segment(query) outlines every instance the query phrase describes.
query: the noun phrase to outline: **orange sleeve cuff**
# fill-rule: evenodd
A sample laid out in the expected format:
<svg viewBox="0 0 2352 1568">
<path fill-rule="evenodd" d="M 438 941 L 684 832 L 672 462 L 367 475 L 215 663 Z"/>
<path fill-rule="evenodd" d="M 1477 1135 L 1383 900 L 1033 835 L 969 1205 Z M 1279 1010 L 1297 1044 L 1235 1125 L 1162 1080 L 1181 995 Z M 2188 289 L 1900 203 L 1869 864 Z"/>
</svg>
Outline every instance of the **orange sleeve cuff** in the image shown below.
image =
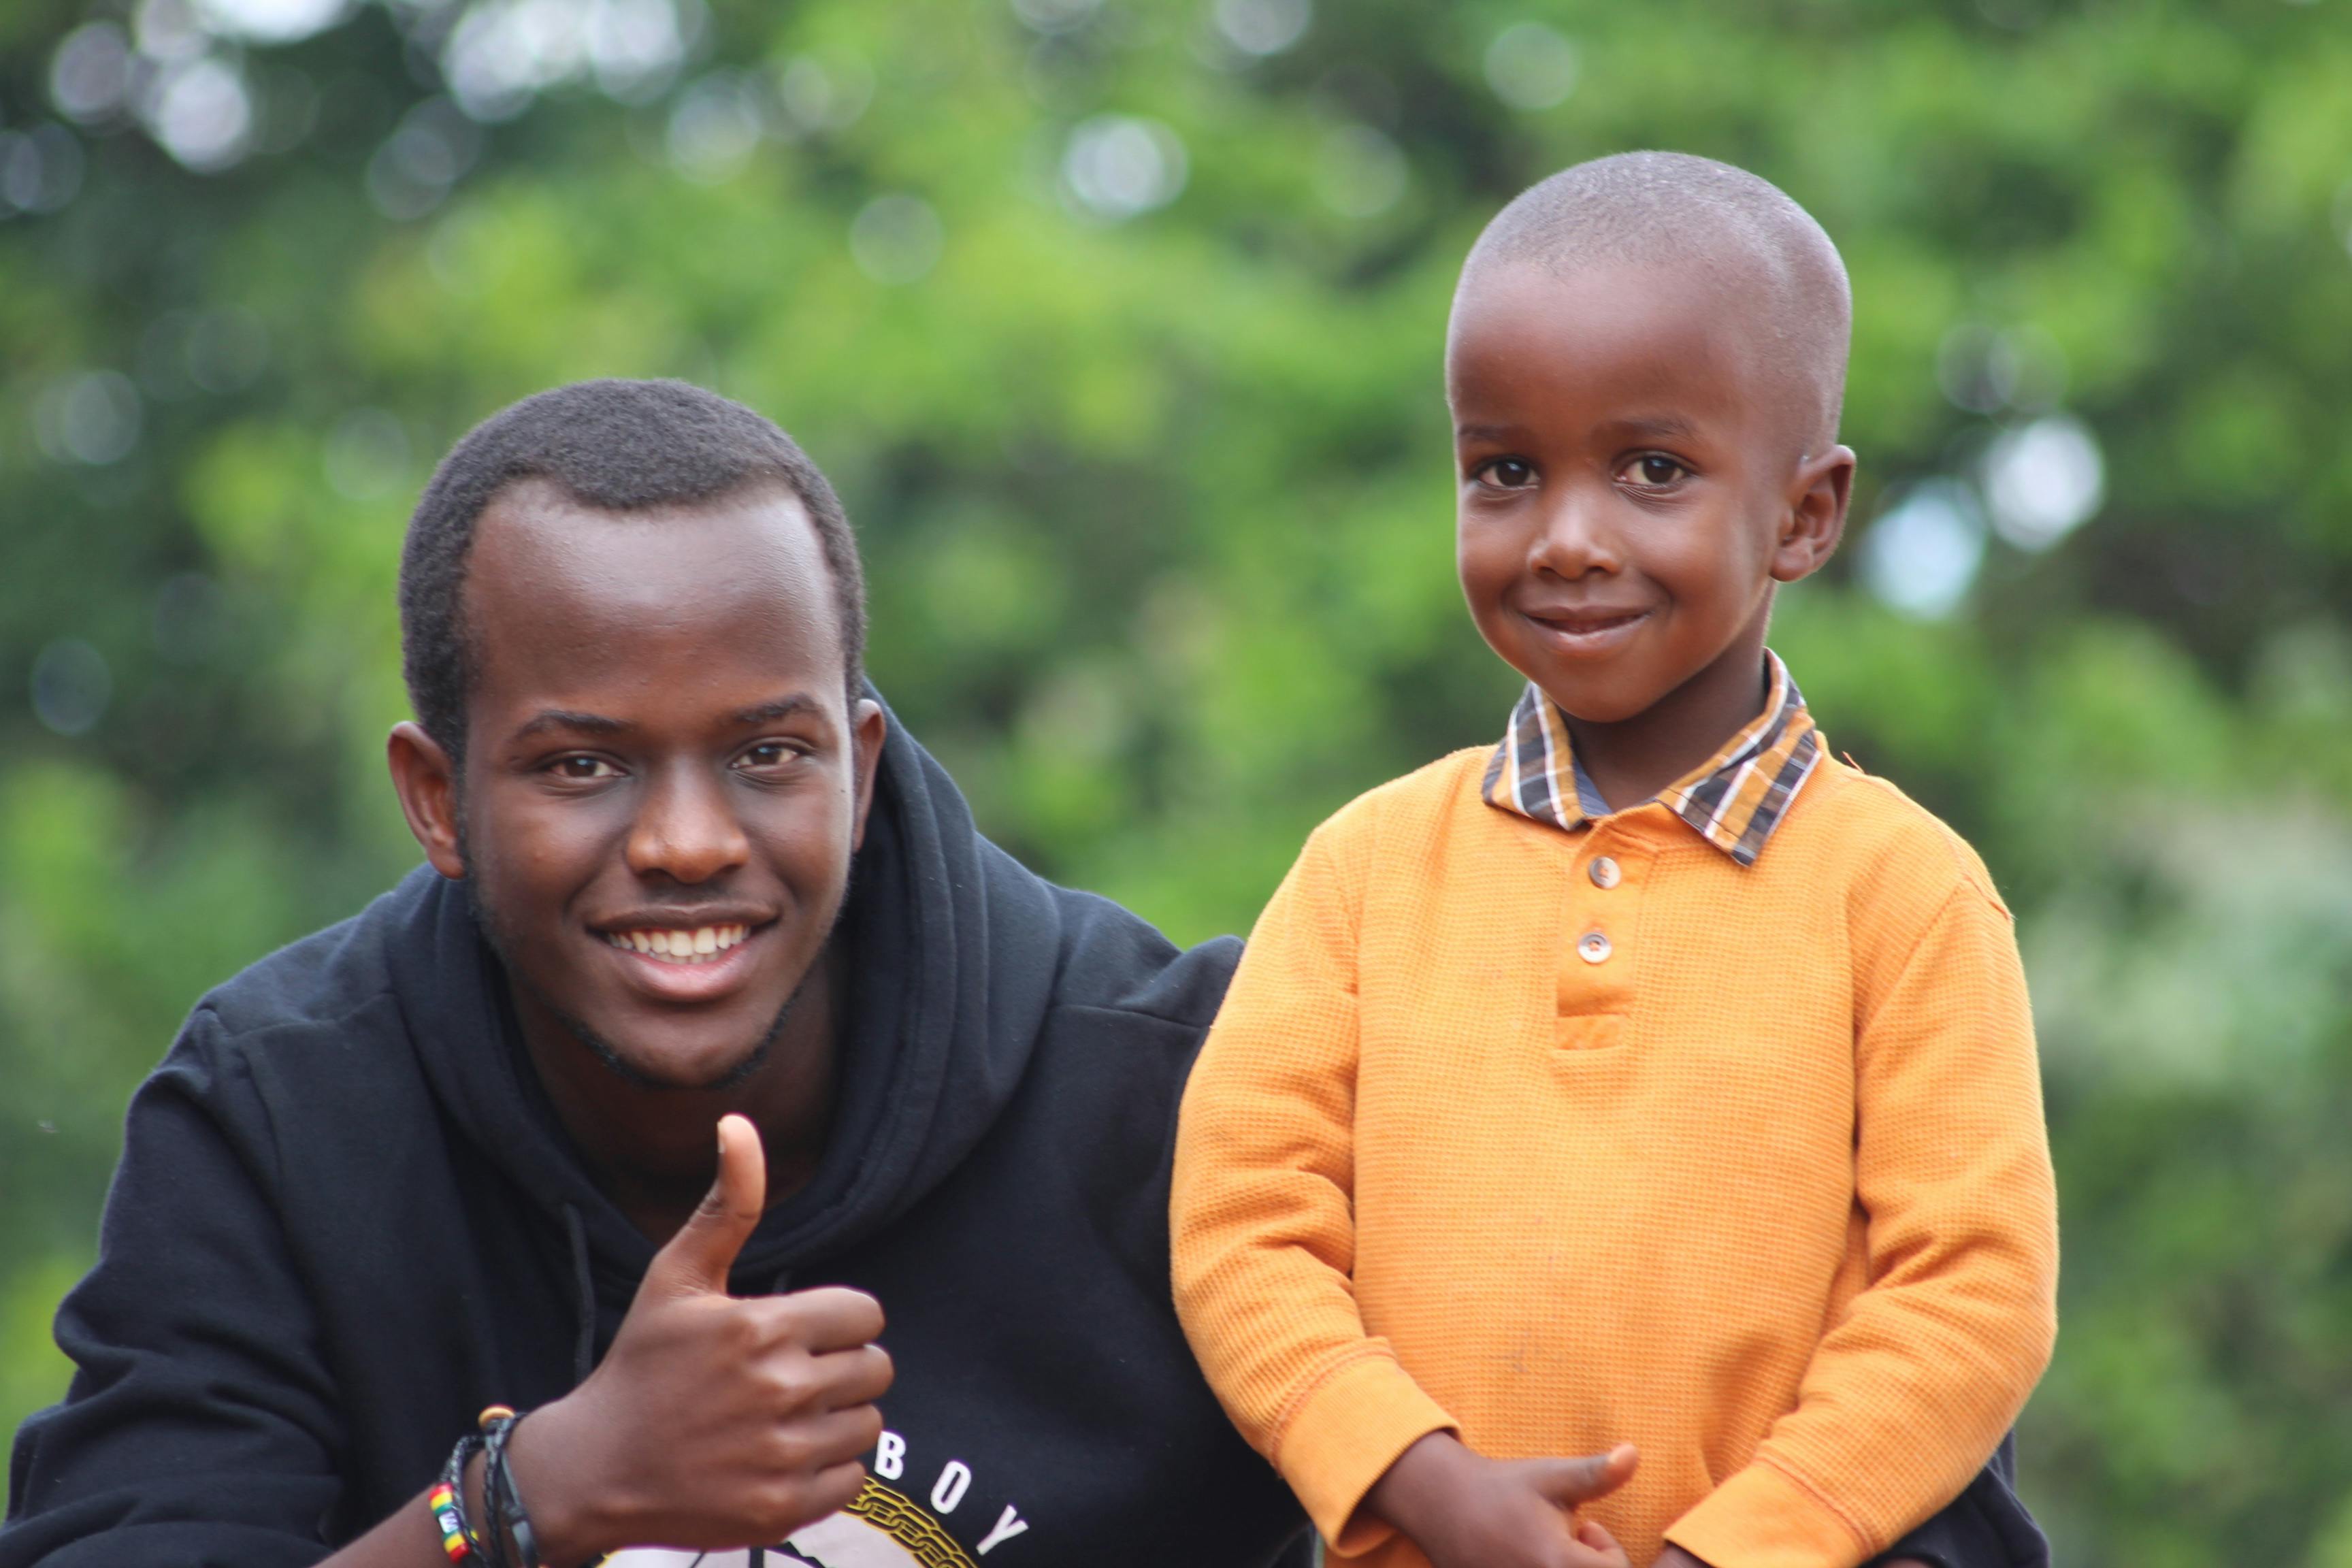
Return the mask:
<svg viewBox="0 0 2352 1568">
<path fill-rule="evenodd" d="M 1769 1462 L 1757 1461 L 1731 1476 L 1668 1529 L 1664 1538 L 1714 1568 L 1855 1568 L 1876 1550 L 1840 1515 L 1800 1482 Z"/>
<path fill-rule="evenodd" d="M 1382 1521 L 1355 1518 L 1365 1495 L 1411 1444 L 1432 1432 L 1456 1429 L 1458 1424 L 1420 1388 L 1384 1350 L 1349 1362 L 1318 1384 L 1285 1426 L 1273 1458 L 1336 1555 L 1354 1557 L 1381 1544 L 1396 1532 Z"/>
</svg>

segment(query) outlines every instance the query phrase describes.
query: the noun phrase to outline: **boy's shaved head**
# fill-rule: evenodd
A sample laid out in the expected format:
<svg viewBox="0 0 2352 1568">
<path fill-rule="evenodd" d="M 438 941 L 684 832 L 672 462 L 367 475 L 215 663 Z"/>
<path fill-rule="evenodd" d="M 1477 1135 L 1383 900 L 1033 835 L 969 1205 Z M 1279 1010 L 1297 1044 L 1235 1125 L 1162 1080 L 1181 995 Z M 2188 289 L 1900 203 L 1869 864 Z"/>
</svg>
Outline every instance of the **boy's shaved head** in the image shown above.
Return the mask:
<svg viewBox="0 0 2352 1568">
<path fill-rule="evenodd" d="M 1749 295 L 1745 317 L 1756 326 L 1759 368 L 1787 402 L 1790 433 L 1804 455 L 1822 452 L 1835 442 L 1851 334 L 1851 293 L 1842 260 L 1824 230 L 1802 207 L 1767 180 L 1728 164 L 1689 154 L 1645 150 L 1602 158 L 1564 169 L 1523 192 L 1487 226 L 1465 265 L 1455 309 L 1482 276 L 1501 266 L 1535 266 L 1559 276 L 1599 267 L 1629 266 L 1695 269 L 1728 292 Z"/>
</svg>

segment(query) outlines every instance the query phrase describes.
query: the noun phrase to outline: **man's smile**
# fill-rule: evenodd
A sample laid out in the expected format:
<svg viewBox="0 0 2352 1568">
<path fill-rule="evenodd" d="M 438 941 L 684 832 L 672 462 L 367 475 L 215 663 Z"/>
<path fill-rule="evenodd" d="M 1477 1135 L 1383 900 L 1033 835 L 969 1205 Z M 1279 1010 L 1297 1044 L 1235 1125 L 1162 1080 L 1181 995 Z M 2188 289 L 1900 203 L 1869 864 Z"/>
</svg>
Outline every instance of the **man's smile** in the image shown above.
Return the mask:
<svg viewBox="0 0 2352 1568">
<path fill-rule="evenodd" d="M 612 952 L 623 985 L 641 997 L 666 1006 L 718 1003 L 753 984 L 775 956 L 772 937 L 780 927 L 776 915 L 739 907 L 701 911 L 648 910 L 593 922 L 589 933 Z"/>
<path fill-rule="evenodd" d="M 608 943 L 619 949 L 656 957 L 667 963 L 692 964 L 704 963 L 746 941 L 751 928 L 741 923 L 704 924 L 694 928 L 668 927 L 647 929 L 609 930 L 601 933 Z"/>
</svg>

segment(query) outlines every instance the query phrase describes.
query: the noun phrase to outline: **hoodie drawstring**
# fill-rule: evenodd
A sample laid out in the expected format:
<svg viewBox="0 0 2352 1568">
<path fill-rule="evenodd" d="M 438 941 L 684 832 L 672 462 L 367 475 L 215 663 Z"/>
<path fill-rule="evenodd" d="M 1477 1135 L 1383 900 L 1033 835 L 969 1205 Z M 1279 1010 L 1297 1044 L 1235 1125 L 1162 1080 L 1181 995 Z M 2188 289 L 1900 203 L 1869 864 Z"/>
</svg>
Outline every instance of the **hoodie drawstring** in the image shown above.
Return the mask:
<svg viewBox="0 0 2352 1568">
<path fill-rule="evenodd" d="M 596 1312 L 593 1283 L 583 1221 L 576 1205 L 567 1203 L 562 1208 L 572 1257 L 578 1320 L 574 1357 L 574 1385 L 584 1382 L 593 1369 Z"/>
</svg>

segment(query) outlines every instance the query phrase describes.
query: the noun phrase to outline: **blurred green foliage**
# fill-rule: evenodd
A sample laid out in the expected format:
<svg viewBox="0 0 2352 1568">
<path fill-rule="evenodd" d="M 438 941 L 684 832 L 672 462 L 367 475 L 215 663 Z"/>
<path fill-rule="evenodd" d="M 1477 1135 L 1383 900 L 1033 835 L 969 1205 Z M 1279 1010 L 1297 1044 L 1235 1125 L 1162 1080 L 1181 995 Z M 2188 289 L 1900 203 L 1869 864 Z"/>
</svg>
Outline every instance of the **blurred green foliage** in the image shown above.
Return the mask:
<svg viewBox="0 0 2352 1568">
<path fill-rule="evenodd" d="M 1359 788 L 1498 731 L 1515 683 L 1475 639 L 1454 587 L 1440 346 L 1454 267 L 1482 221 L 1525 182 L 1582 156 L 1652 144 L 1721 155 L 1782 183 L 1844 247 L 1859 302 L 1846 438 L 1864 454 L 1854 550 L 1785 600 L 1777 634 L 1837 747 L 1901 783 L 1979 843 L 2019 911 L 2043 1033 L 2068 1244 L 2061 1351 L 2024 1423 L 2024 1481 L 2070 1568 L 2352 1564 L 2352 32 L 2339 5 L 2263 0 L 18 0 L 0 10 L 0 1426 L 61 1386 L 45 1318 L 87 1256 L 125 1097 L 200 991 L 272 946 L 351 910 L 414 860 L 378 761 L 383 731 L 403 713 L 391 586 L 406 503 L 446 443 L 508 399 L 590 374 L 688 375 L 775 415 L 837 479 L 871 560 L 877 679 L 966 786 L 986 829 L 1049 874 L 1121 897 L 1186 940 L 1246 926 L 1307 828 Z M 2019 549 L 1969 510 L 2011 433 L 2053 419 L 2104 457 L 2104 506 L 2052 549 Z M 1864 589 L 1872 520 L 1935 479 L 1963 485 L 1938 537 L 1985 552 L 1950 614 L 1898 616 Z"/>
</svg>

